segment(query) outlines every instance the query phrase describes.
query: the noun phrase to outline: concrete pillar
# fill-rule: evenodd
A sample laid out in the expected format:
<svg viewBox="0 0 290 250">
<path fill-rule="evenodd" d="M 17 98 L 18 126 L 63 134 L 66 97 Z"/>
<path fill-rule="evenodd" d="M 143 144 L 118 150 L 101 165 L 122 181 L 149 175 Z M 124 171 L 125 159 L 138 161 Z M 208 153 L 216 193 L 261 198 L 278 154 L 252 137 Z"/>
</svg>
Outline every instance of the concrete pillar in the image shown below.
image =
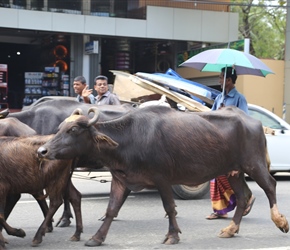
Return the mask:
<svg viewBox="0 0 290 250">
<path fill-rule="evenodd" d="M 110 8 L 109 13 L 110 11 L 110 16 L 113 17 L 115 16 L 115 10 L 114 6 L 115 4 L 115 0 L 110 0 Z"/>
<path fill-rule="evenodd" d="M 44 11 L 48 11 L 48 0 L 44 0 L 43 5 L 43 9 Z"/>
<path fill-rule="evenodd" d="M 91 0 L 83 0 L 82 3 L 82 14 L 85 15 L 90 15 L 91 11 Z"/>
<path fill-rule="evenodd" d="M 90 73 L 90 55 L 86 55 L 84 52 L 85 44 L 86 43 L 90 41 L 90 36 L 88 35 L 83 35 L 83 45 L 82 49 L 83 53 L 83 76 L 87 79 L 89 79 Z"/>
<path fill-rule="evenodd" d="M 290 13 L 289 8 L 287 8 L 286 21 L 286 27 L 285 46 L 285 70 L 284 89 L 284 102 L 286 110 L 285 116 L 285 120 L 289 123 L 290 123 Z M 290 5 L 290 0 L 287 0 L 287 7 L 289 7 Z M 283 103 L 280 104 L 283 105 Z"/>
<path fill-rule="evenodd" d="M 31 0 L 26 0 L 26 8 L 27 10 L 31 10 Z"/>
</svg>

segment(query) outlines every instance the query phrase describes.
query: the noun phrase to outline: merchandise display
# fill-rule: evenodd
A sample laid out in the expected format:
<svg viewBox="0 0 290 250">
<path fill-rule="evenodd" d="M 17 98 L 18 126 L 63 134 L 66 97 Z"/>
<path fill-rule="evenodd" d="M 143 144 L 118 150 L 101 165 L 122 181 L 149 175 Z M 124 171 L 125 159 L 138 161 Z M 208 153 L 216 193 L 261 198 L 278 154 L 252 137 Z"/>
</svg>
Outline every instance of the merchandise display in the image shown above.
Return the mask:
<svg viewBox="0 0 290 250">
<path fill-rule="evenodd" d="M 40 98 L 44 96 L 69 96 L 69 75 L 60 75 L 59 71 L 59 67 L 45 67 L 44 72 L 25 72 L 25 91 L 24 89 L 25 96 L 23 100 L 23 105 L 26 106 L 31 104 L 36 101 Z"/>
<path fill-rule="evenodd" d="M 0 109 L 4 108 L 8 108 L 8 66 L 5 64 L 0 64 Z"/>
</svg>

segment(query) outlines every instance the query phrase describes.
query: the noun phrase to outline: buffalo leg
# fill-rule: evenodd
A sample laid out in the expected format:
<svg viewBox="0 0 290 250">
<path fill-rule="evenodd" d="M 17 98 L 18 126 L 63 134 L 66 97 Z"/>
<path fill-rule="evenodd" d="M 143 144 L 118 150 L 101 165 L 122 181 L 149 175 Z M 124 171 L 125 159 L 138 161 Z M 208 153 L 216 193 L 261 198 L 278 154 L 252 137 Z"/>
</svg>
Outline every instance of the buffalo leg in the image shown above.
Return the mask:
<svg viewBox="0 0 290 250">
<path fill-rule="evenodd" d="M 75 167 L 78 161 L 79 160 L 74 159 L 74 160 L 71 167 L 70 179 L 68 181 L 63 198 L 64 208 L 63 214 L 62 215 L 58 222 L 57 221 L 56 227 L 68 227 L 71 223 L 70 217 L 71 218 L 73 218 L 73 216 L 71 212 L 71 210 L 69 198 L 69 194 L 72 183 L 71 181 L 73 170 Z"/>
<path fill-rule="evenodd" d="M 12 194 L 14 195 L 9 195 L 6 200 L 5 212 L 4 214 L 6 221 L 18 200 L 20 199 L 21 195 L 19 194 Z M 37 195 L 33 195 L 33 196 L 38 203 L 41 209 L 44 216 L 45 217 L 47 213 L 48 209 L 48 206 L 46 200 L 42 199 L 39 199 L 39 196 L 44 194 L 43 193 L 43 192 Z M 48 224 L 47 232 L 51 232 L 53 230 L 52 221 Z M 0 227 L 2 231 L 2 227 L 0 225 Z"/>
<path fill-rule="evenodd" d="M 5 246 L 6 240 L 3 236 L 2 232 L 0 230 L 0 250 L 5 250 L 6 249 Z"/>
<path fill-rule="evenodd" d="M 7 219 L 8 218 L 16 203 L 17 203 L 21 196 L 21 194 L 14 194 L 12 195 L 8 195 L 6 198 L 5 212 L 4 213 L 6 221 Z"/>
<path fill-rule="evenodd" d="M 73 218 L 72 212 L 71 211 L 69 199 L 66 197 L 65 196 L 63 201 L 64 203 L 64 210 L 62 215 L 58 222 L 56 223 L 56 227 L 68 227 L 71 223 L 70 217 L 71 218 Z"/>
<path fill-rule="evenodd" d="M 180 239 L 178 233 L 182 233 L 181 232 L 177 223 L 176 216 L 176 212 L 175 208 L 176 206 L 174 200 L 172 191 L 171 186 L 170 184 L 162 181 L 162 182 L 158 181 L 157 184 L 158 182 L 157 188 L 161 196 L 162 201 L 163 205 L 164 208 L 169 220 L 169 229 L 165 239 L 164 239 L 163 243 L 169 245 L 178 243 Z"/>
<path fill-rule="evenodd" d="M 80 236 L 83 231 L 83 227 L 81 209 L 81 194 L 75 187 L 72 183 L 70 178 L 69 183 L 69 188 L 68 186 L 69 194 L 69 200 L 73 207 L 76 218 L 76 230 L 74 234 L 71 238 L 72 241 L 78 241 L 80 240 Z"/>
<path fill-rule="evenodd" d="M 285 216 L 279 212 L 277 205 L 276 194 L 276 181 L 271 175 L 268 171 L 266 167 L 263 168 L 255 168 L 252 172 L 247 174 L 252 178 L 252 179 L 256 181 L 259 186 L 263 189 L 268 199 L 270 207 L 271 214 L 271 218 L 272 220 L 275 224 L 282 232 L 287 233 L 289 230 L 289 225 L 287 220 Z"/>
<path fill-rule="evenodd" d="M 32 246 L 36 246 L 40 244 L 42 242 L 42 238 L 45 234 L 48 223 L 52 220 L 53 216 L 62 203 L 63 201 L 63 197 L 61 196 L 57 197 L 50 197 L 50 203 L 48 211 L 46 216 L 44 220 L 38 229 L 36 233 L 32 242 Z"/>
<path fill-rule="evenodd" d="M 127 198 L 131 191 L 118 181 L 113 176 L 111 184 L 111 187 L 110 198 L 106 213 L 105 218 L 101 226 L 95 235 L 89 240 L 84 244 L 87 246 L 99 246 L 104 242 L 108 232 L 111 224 L 114 218 L 118 216 L 118 213 Z"/>
<path fill-rule="evenodd" d="M 19 194 L 15 194 L 7 196 L 6 201 L 4 216 L 6 221 L 9 216 L 15 205 L 20 198 L 22 196 Z M 3 242 L 8 243 L 8 242 L 3 236 L 1 232 L 0 239 L 1 243 L 3 240 Z M 3 228 L 1 224 L 0 229 L 2 233 L 2 231 Z"/>
<path fill-rule="evenodd" d="M 46 217 L 48 210 L 48 206 L 46 200 L 43 198 L 39 198 L 39 195 L 33 195 L 34 199 L 35 198 L 39 205 L 42 211 L 44 218 Z M 52 232 L 53 230 L 53 218 L 48 224 L 46 231 L 48 232 Z M 44 195 L 43 191 L 42 193 L 39 194 Z"/>
<path fill-rule="evenodd" d="M 237 176 L 232 176 L 228 177 L 229 182 L 234 192 L 236 197 L 237 207 L 235 212 L 233 218 L 228 227 L 222 229 L 219 235 L 219 237 L 224 238 L 228 238 L 233 237 L 235 233 L 238 233 L 242 217 L 248 201 L 251 197 L 252 193 L 247 184 L 243 173 L 241 173 Z"/>
<path fill-rule="evenodd" d="M 25 232 L 21 229 L 13 228 L 6 222 L 5 216 L 6 204 L 6 199 L 8 202 L 8 208 L 6 212 L 7 215 L 9 215 L 11 211 L 14 206 L 18 200 L 19 199 L 19 195 L 18 195 L 13 196 L 12 194 L 12 196 L 0 199 L 0 202 L 2 199 L 2 202 L 0 204 L 0 225 L 6 230 L 7 234 L 19 237 L 24 237 L 26 236 Z M 4 244 L 5 246 L 5 241 L 0 243 L 2 245 Z M 13 204 L 14 202 L 14 205 Z"/>
</svg>

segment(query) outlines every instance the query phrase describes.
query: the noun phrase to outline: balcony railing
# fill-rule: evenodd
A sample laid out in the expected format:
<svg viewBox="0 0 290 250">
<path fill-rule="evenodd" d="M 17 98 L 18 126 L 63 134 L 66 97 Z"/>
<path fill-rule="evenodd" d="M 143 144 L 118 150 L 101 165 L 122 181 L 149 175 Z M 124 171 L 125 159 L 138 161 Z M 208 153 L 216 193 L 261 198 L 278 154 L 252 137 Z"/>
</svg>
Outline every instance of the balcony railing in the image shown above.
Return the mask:
<svg viewBox="0 0 290 250">
<path fill-rule="evenodd" d="M 221 0 L 204 1 L 202 0 L 185 1 L 179 0 L 60 0 L 0 0 L 0 7 L 17 9 L 21 9 L 52 12 L 72 14 L 85 15 L 116 17 L 127 18 L 142 19 L 146 19 L 146 6 L 155 6 L 179 8 L 190 9 L 194 9 L 216 11 L 230 11 L 230 2 L 226 0 L 222 2 Z"/>
</svg>

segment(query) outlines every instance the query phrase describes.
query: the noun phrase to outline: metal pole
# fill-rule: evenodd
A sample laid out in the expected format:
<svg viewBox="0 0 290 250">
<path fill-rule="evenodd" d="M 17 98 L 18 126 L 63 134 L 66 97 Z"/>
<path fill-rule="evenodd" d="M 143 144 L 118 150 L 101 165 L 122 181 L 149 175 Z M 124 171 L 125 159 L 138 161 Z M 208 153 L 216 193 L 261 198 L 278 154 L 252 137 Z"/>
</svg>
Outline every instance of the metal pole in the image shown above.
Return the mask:
<svg viewBox="0 0 290 250">
<path fill-rule="evenodd" d="M 244 52 L 249 54 L 250 50 L 250 39 L 249 38 L 245 38 L 244 41 Z"/>
<path fill-rule="evenodd" d="M 285 56 L 284 63 L 285 61 L 285 66 L 284 73 L 285 71 L 284 86 L 284 99 L 283 103 L 285 103 L 285 117 L 287 122 L 290 123 L 290 112 L 286 112 L 287 109 L 290 110 L 290 13 L 289 8 L 290 4 L 290 0 L 287 0 L 287 4 L 286 25 L 285 46 Z"/>
</svg>

